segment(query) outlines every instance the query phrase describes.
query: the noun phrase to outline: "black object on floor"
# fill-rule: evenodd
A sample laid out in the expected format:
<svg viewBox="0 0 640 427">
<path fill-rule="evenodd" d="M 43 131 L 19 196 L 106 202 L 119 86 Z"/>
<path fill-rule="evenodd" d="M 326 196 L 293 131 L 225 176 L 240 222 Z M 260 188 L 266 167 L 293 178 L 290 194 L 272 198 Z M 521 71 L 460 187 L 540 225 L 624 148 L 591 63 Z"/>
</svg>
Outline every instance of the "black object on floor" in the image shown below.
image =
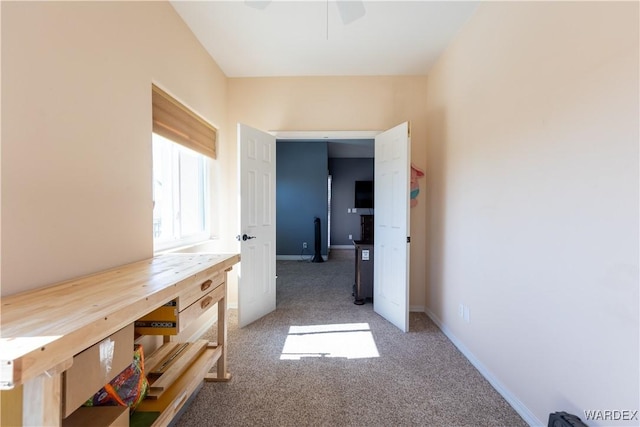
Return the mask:
<svg viewBox="0 0 640 427">
<path fill-rule="evenodd" d="M 324 261 L 321 255 L 321 225 L 320 218 L 314 218 L 315 236 L 314 249 L 315 253 L 311 262 L 318 263 L 322 263 Z"/>
<path fill-rule="evenodd" d="M 549 415 L 548 427 L 589 427 L 583 423 L 581 419 L 577 416 L 566 412 L 556 412 Z"/>
</svg>

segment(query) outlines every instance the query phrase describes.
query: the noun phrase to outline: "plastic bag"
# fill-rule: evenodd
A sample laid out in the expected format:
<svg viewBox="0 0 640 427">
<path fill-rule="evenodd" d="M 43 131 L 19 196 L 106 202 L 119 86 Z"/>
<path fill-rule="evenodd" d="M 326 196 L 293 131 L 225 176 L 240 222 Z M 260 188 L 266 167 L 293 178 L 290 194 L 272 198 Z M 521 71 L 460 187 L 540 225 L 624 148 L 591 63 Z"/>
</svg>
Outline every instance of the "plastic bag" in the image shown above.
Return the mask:
<svg viewBox="0 0 640 427">
<path fill-rule="evenodd" d="M 148 381 L 144 373 L 144 357 L 142 345 L 135 345 L 133 361 L 130 366 L 125 369 L 106 385 L 84 404 L 84 406 L 129 406 L 133 411 L 139 405 L 146 395 L 149 387 Z"/>
</svg>

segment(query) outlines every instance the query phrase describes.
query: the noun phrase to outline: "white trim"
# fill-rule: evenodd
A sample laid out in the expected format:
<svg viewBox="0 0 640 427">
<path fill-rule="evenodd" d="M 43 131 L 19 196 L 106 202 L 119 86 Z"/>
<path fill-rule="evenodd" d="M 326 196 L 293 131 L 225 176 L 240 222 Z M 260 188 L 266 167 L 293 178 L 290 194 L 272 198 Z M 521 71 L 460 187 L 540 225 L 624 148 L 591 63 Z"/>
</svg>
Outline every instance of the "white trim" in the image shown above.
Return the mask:
<svg viewBox="0 0 640 427">
<path fill-rule="evenodd" d="M 368 130 L 366 131 L 269 131 L 270 134 L 274 135 L 277 139 L 286 140 L 331 139 L 372 139 L 383 131 Z"/>
<path fill-rule="evenodd" d="M 201 233 L 196 234 L 185 237 L 180 239 L 163 241 L 161 242 L 154 241 L 154 255 L 158 255 L 162 253 L 169 252 L 174 252 L 181 249 L 194 246 L 202 242 L 210 239 L 210 234 L 208 230 L 206 230 Z"/>
<path fill-rule="evenodd" d="M 276 260 L 279 261 L 306 261 L 311 262 L 314 256 L 313 254 L 306 254 L 302 255 L 276 255 Z M 323 260 L 327 262 L 327 256 L 323 255 L 322 256 Z"/>
<path fill-rule="evenodd" d="M 452 332 L 447 326 L 443 324 L 437 316 L 429 310 L 425 309 L 427 315 L 439 328 L 445 335 L 472 364 L 480 373 L 493 387 L 513 408 L 524 420 L 529 426 L 544 426 L 547 424 L 542 422 L 505 386 L 494 375 Z"/>
<path fill-rule="evenodd" d="M 204 240 L 200 240 L 193 243 L 187 244 L 183 246 L 179 246 L 170 248 L 160 251 L 154 252 L 154 256 L 169 253 L 178 253 L 182 252 L 193 253 L 218 253 L 214 250 L 208 251 L 196 251 L 192 249 L 202 245 L 211 244 L 219 241 L 219 237 L 209 237 Z"/>
<path fill-rule="evenodd" d="M 410 305 L 409 310 L 411 312 L 417 312 L 424 313 L 426 312 L 425 307 L 424 305 Z"/>
<path fill-rule="evenodd" d="M 356 248 L 352 245 L 333 245 L 328 249 L 333 250 L 341 250 L 350 249 L 354 249 Z"/>
</svg>

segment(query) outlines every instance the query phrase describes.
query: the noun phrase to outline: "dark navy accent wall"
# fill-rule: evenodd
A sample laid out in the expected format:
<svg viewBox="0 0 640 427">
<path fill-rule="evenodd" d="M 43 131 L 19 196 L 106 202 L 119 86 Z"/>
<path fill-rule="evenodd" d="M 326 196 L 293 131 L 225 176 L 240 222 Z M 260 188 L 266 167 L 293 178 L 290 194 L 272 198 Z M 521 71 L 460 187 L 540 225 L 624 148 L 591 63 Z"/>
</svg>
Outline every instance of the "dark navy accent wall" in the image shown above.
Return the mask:
<svg viewBox="0 0 640 427">
<path fill-rule="evenodd" d="M 351 245 L 352 243 L 348 238 L 350 233 L 355 241 L 360 239 L 360 214 L 373 214 L 373 209 L 358 209 L 356 213 L 347 213 L 347 209 L 353 209 L 355 193 L 355 180 L 374 180 L 374 158 L 331 158 L 329 162 L 329 170 L 332 177 L 331 235 L 331 245 Z"/>
<path fill-rule="evenodd" d="M 276 146 L 276 207 L 277 211 L 276 232 L 276 255 L 298 255 L 302 253 L 302 242 L 308 242 L 308 248 L 304 254 L 313 255 L 315 235 L 314 228 L 314 217 L 321 218 L 321 255 L 328 255 L 327 239 L 328 195 L 327 191 L 328 171 L 328 154 L 326 142 L 311 142 L 277 141 Z"/>
</svg>

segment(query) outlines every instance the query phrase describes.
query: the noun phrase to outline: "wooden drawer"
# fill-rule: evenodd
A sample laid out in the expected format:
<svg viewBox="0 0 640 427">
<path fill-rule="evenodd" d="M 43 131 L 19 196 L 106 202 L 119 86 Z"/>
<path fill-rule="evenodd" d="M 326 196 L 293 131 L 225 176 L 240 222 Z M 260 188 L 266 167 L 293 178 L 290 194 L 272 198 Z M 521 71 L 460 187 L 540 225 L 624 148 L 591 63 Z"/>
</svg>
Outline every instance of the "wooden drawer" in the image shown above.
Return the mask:
<svg viewBox="0 0 640 427">
<path fill-rule="evenodd" d="M 214 307 L 219 300 L 224 297 L 224 286 L 220 286 L 199 299 L 184 310 L 179 313 L 179 331 L 181 331 L 206 312 Z"/>
<path fill-rule="evenodd" d="M 178 311 L 178 302 L 174 300 L 158 308 L 135 322 L 135 330 L 137 334 L 146 335 L 176 335 L 184 330 L 195 320 L 200 316 L 215 306 L 216 302 L 223 298 L 225 293 L 225 286 L 219 286 L 201 297 L 188 307 L 182 311 Z"/>
<path fill-rule="evenodd" d="M 190 287 L 180 294 L 178 298 L 178 311 L 182 311 L 219 286 L 224 283 L 226 275 L 226 271 L 217 270 L 213 269 L 209 269 L 195 275 L 194 285 Z M 213 274 L 209 271 L 213 270 Z"/>
<path fill-rule="evenodd" d="M 63 373 L 63 417 L 69 416 L 88 399 L 132 363 L 133 359 L 134 341 L 133 335 L 134 331 L 133 325 L 131 324 L 73 357 L 73 365 Z"/>
<path fill-rule="evenodd" d="M 62 420 L 62 427 L 84 427 L 88 426 L 97 427 L 129 427 L 129 408 L 121 406 L 100 406 L 96 407 L 83 407 L 79 408 L 68 417 Z"/>
</svg>

